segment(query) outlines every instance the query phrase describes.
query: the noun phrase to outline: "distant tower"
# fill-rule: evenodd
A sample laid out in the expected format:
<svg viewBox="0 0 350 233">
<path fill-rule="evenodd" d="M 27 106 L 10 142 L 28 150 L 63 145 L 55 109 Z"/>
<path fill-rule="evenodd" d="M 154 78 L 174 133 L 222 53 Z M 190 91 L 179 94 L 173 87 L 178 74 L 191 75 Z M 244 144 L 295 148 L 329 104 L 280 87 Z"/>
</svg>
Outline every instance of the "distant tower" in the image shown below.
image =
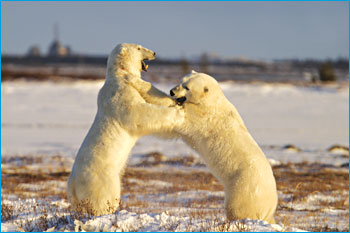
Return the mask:
<svg viewBox="0 0 350 233">
<path fill-rule="evenodd" d="M 59 30 L 57 22 L 56 24 L 55 22 L 53 30 L 54 34 L 54 39 L 50 46 L 49 47 L 48 55 L 50 56 L 59 57 L 65 56 L 69 55 L 69 53 L 68 49 L 61 44 L 59 40 Z"/>
<path fill-rule="evenodd" d="M 59 30 L 57 22 L 54 24 L 54 41 L 59 41 Z"/>
</svg>

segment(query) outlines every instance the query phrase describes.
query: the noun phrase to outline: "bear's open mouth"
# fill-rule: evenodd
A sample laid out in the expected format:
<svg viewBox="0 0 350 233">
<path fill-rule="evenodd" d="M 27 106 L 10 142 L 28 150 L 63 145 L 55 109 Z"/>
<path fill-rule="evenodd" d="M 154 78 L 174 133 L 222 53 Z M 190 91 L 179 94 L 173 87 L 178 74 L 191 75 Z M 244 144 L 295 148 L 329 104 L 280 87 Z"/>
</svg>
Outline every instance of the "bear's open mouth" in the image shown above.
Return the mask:
<svg viewBox="0 0 350 233">
<path fill-rule="evenodd" d="M 176 104 L 182 106 L 186 100 L 186 98 L 184 95 L 183 97 L 177 98 L 176 98 L 175 102 L 176 100 Z"/>
<path fill-rule="evenodd" d="M 147 60 L 149 59 L 146 59 L 142 60 L 141 59 L 142 70 L 146 72 L 147 72 L 148 66 L 145 62 L 145 60 Z"/>
</svg>

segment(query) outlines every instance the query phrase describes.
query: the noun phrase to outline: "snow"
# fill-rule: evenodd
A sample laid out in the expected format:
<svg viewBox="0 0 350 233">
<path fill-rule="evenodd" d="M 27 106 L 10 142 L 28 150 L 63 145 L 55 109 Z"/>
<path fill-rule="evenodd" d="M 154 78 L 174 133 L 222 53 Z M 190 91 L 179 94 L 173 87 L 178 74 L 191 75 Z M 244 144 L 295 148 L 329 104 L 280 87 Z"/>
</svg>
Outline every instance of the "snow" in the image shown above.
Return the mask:
<svg viewBox="0 0 350 233">
<path fill-rule="evenodd" d="M 317 161 L 322 157 L 322 163 L 343 163 L 348 158 L 341 158 L 325 150 L 336 143 L 348 147 L 349 137 L 349 111 L 348 106 L 349 100 L 348 87 L 327 86 L 323 87 L 299 87 L 288 84 L 240 84 L 232 82 L 224 82 L 221 86 L 226 96 L 237 108 L 254 138 L 262 147 L 268 157 L 280 161 L 286 162 Z M 96 102 L 98 90 L 103 85 L 103 81 L 52 82 L 6 82 L 1 85 L 2 123 L 1 155 L 26 154 L 58 154 L 70 156 L 74 156 L 89 128 L 95 115 L 97 106 Z M 180 140 L 163 140 L 150 136 L 146 136 L 138 141 L 131 154 L 142 154 L 157 151 L 168 156 L 176 156 L 196 153 Z M 294 156 L 281 149 L 285 144 L 291 144 L 301 149 L 301 152 Z M 168 93 L 172 86 L 164 84 L 154 84 Z"/>
<path fill-rule="evenodd" d="M 148 213 L 138 214 L 124 210 L 121 210 L 114 214 L 110 215 L 105 215 L 82 221 L 72 219 L 68 214 L 63 214 L 60 216 L 66 219 L 69 224 L 48 228 L 47 231 L 62 231 L 67 230 L 97 232 L 102 231 L 106 232 L 117 231 L 143 231 L 141 232 L 150 231 L 178 231 L 182 232 L 187 231 L 192 231 L 197 232 L 204 229 L 209 229 L 212 231 L 243 231 L 256 231 L 260 232 L 264 231 L 279 232 L 287 229 L 291 231 L 301 232 L 304 231 L 296 228 L 289 228 L 276 224 L 269 224 L 263 221 L 246 219 L 245 220 L 233 221 L 229 224 L 225 220 L 225 215 L 217 216 L 217 219 L 213 220 L 204 218 L 202 219 L 193 219 L 189 216 L 181 215 L 176 216 L 166 211 L 159 214 L 155 213 Z M 5 232 L 10 231 L 22 231 L 21 222 L 24 218 L 31 219 L 31 222 L 26 227 L 35 231 L 39 229 L 40 219 L 37 217 L 30 214 L 27 209 L 15 223 L 9 222 L 1 223 L 1 230 Z M 23 202 L 29 202 L 33 206 L 38 206 L 38 205 L 35 199 L 28 199 L 24 201 L 20 200 L 13 202 L 20 206 Z M 60 205 L 63 207 L 68 203 L 57 203 L 59 209 Z M 53 218 L 53 216 L 46 216 L 49 218 Z"/>
<path fill-rule="evenodd" d="M 137 179 L 129 178 L 128 180 L 130 183 L 146 185 L 155 186 L 171 187 L 174 185 L 170 183 L 169 182 L 165 182 L 157 180 L 149 180 L 145 182 L 146 181 L 141 181 Z"/>
<path fill-rule="evenodd" d="M 189 217 L 182 217 L 172 216 L 165 212 L 158 214 L 143 214 L 139 215 L 122 210 L 118 214 L 115 218 L 111 218 L 108 216 L 103 216 L 93 220 L 90 220 L 84 223 L 77 220 L 74 222 L 76 226 L 76 230 L 93 231 L 121 231 L 133 229 L 136 231 L 141 231 L 145 232 L 152 231 L 170 231 L 168 230 L 184 232 L 187 231 L 197 232 L 204 228 L 211 228 L 217 231 L 220 229 L 220 224 L 224 224 L 224 217 L 220 218 L 218 223 L 207 221 L 207 219 L 191 221 Z M 237 221 L 229 226 L 226 230 L 229 231 L 239 231 L 243 229 L 246 231 L 256 231 L 261 232 L 266 231 L 279 232 L 283 230 L 282 226 L 275 224 L 271 225 L 262 221 L 245 219 L 245 221 Z M 117 222 L 117 227 L 113 226 L 113 222 Z M 302 230 L 296 229 L 293 230 L 300 232 Z"/>
</svg>

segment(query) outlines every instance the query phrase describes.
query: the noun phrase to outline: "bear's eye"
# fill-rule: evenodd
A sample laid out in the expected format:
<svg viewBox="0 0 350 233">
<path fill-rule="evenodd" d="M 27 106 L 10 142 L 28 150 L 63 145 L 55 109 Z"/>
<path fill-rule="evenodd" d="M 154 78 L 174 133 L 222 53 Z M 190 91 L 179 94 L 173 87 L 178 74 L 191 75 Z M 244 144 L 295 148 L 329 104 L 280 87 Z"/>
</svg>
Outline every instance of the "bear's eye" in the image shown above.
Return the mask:
<svg viewBox="0 0 350 233">
<path fill-rule="evenodd" d="M 139 50 L 142 48 L 138 47 L 138 51 Z"/>
<path fill-rule="evenodd" d="M 183 86 L 184 89 L 188 90 L 190 89 L 186 86 Z"/>
</svg>

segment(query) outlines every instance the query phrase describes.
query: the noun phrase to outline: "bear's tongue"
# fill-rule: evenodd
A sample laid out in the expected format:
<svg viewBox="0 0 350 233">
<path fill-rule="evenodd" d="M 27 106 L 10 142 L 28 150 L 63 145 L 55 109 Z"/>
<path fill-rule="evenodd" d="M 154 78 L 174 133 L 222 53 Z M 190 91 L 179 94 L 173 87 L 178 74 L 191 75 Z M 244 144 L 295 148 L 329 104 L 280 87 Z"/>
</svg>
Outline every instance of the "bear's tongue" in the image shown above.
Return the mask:
<svg viewBox="0 0 350 233">
<path fill-rule="evenodd" d="M 147 72 L 148 67 L 149 66 L 145 64 L 144 60 L 141 61 L 142 69 L 143 71 Z"/>
</svg>

